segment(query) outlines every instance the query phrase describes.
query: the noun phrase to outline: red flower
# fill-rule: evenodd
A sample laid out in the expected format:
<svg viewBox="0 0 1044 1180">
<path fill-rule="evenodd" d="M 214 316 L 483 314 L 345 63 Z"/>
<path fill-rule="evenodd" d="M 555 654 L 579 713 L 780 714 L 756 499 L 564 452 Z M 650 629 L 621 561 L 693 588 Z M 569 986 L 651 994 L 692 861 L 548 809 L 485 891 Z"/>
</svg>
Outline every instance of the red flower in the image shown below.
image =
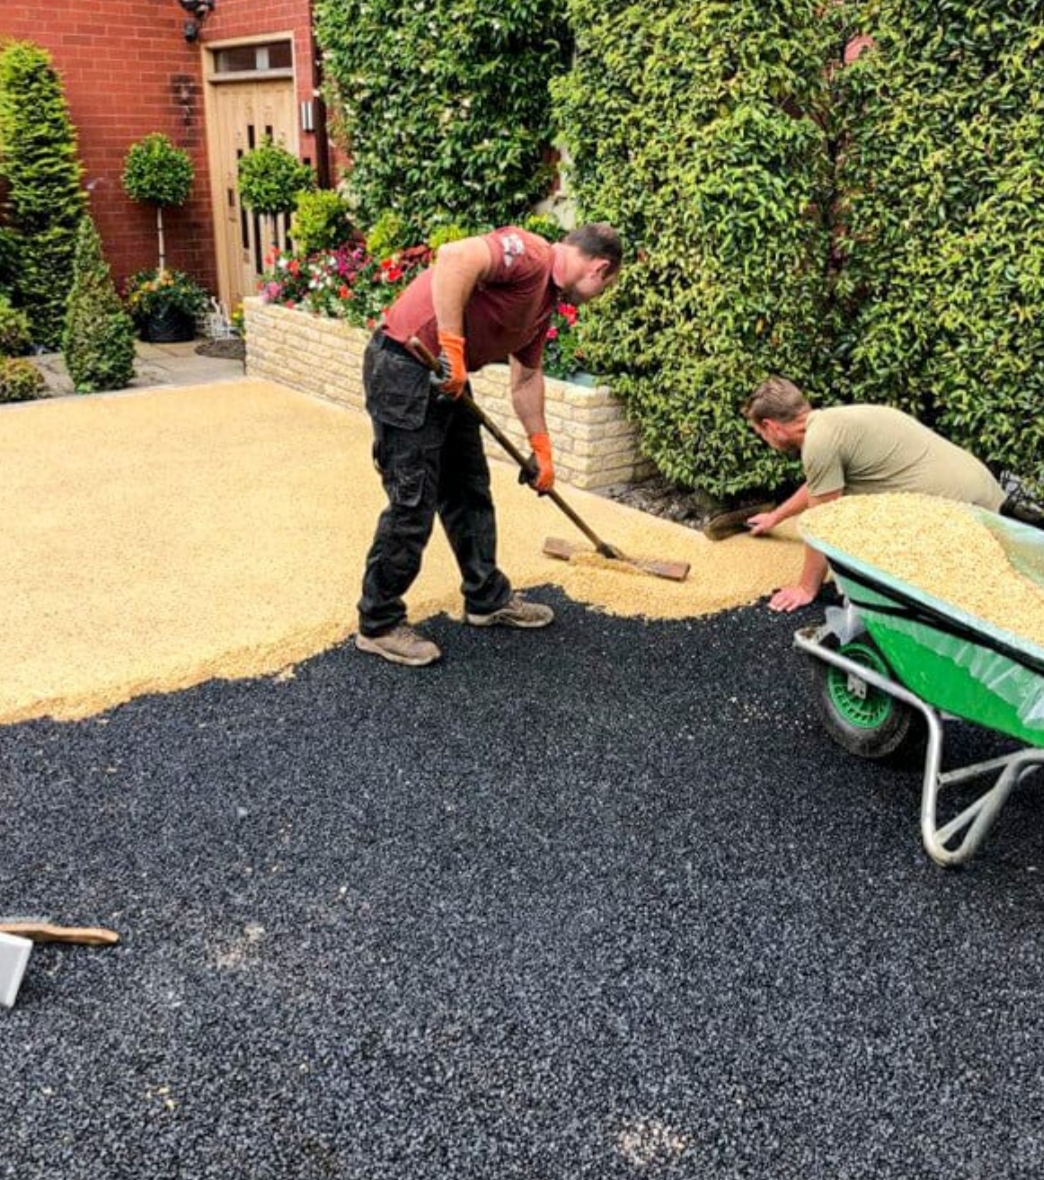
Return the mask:
<svg viewBox="0 0 1044 1180">
<path fill-rule="evenodd" d="M 394 283 L 399 281 L 403 277 L 403 272 L 401 268 L 397 266 L 393 266 L 386 271 L 385 278 L 387 282 Z"/>
<path fill-rule="evenodd" d="M 557 311 L 568 323 L 571 326 L 575 325 L 578 315 L 577 308 L 573 305 L 562 302 L 557 307 Z"/>
<path fill-rule="evenodd" d="M 347 299 L 351 297 L 351 293 L 350 288 L 346 285 L 341 285 L 338 289 L 338 297 L 342 299 Z"/>
<path fill-rule="evenodd" d="M 553 326 L 548 328 L 546 338 L 549 340 L 553 340 L 557 339 L 559 333 L 557 328 Z"/>
</svg>

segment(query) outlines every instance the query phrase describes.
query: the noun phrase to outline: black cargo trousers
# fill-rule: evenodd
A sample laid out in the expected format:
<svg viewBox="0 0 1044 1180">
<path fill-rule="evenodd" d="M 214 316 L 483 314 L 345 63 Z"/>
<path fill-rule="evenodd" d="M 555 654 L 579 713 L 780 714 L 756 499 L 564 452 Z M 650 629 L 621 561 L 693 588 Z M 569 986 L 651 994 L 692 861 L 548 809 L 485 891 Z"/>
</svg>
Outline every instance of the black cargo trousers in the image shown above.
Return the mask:
<svg viewBox="0 0 1044 1180">
<path fill-rule="evenodd" d="M 466 612 L 486 615 L 503 607 L 511 596 L 511 585 L 496 563 L 496 528 L 489 473 L 478 422 L 464 406 L 437 397 L 429 382 L 429 371 L 401 345 L 377 331 L 364 352 L 363 375 L 366 404 L 374 429 L 373 456 L 388 499 L 366 561 L 361 599 L 358 604 L 360 632 L 369 637 L 379 636 L 406 620 L 404 595 L 417 576 L 437 512 L 462 573 L 462 590 Z"/>
</svg>

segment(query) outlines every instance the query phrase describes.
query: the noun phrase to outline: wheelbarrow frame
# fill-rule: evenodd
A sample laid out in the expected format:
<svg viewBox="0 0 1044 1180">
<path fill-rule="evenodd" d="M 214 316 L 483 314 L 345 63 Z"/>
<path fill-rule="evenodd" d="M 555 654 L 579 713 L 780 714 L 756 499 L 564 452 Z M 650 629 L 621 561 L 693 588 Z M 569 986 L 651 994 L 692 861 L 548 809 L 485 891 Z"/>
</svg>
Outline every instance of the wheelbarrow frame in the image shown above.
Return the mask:
<svg viewBox="0 0 1044 1180">
<path fill-rule="evenodd" d="M 943 772 L 944 722 L 955 718 L 938 710 L 896 680 L 852 660 L 823 642 L 832 637 L 846 643 L 865 630 L 855 607 L 848 603 L 844 611 L 831 610 L 822 626 L 801 628 L 794 636 L 794 645 L 800 650 L 847 673 L 851 683 L 868 684 L 917 711 L 925 719 L 927 736 L 924 760 L 920 821 L 922 842 L 930 858 L 943 867 L 953 867 L 967 862 L 980 846 L 1014 787 L 1036 770 L 1044 769 L 1044 748 L 1028 745 L 1006 755 Z M 957 815 L 943 822 L 939 818 L 940 797 L 946 788 L 989 777 L 995 776 L 992 784 Z"/>
</svg>

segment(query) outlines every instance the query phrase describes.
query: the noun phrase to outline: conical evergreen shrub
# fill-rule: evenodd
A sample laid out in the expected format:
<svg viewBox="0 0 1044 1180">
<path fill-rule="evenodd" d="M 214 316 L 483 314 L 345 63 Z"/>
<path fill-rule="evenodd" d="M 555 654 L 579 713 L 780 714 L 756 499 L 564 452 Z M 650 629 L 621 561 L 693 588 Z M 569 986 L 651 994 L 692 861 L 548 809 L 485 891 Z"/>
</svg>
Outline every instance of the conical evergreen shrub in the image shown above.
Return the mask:
<svg viewBox="0 0 1044 1180">
<path fill-rule="evenodd" d="M 90 216 L 84 216 L 78 231 L 74 264 L 74 280 L 69 299 L 62 341 L 62 349 L 67 369 L 77 391 L 85 393 L 125 388 L 133 377 L 135 349 L 133 323 L 123 308 L 110 274 L 110 268 L 102 257 L 99 237 Z"/>
<path fill-rule="evenodd" d="M 60 341 L 78 227 L 85 211 L 86 198 L 81 186 L 82 169 L 78 160 L 75 132 L 70 121 L 61 83 L 46 51 L 28 42 L 11 42 L 0 53 L 0 190 L 3 194 L 0 219 L 5 227 L 0 231 L 0 285 L 12 292 L 15 304 L 28 313 L 34 344 L 54 348 Z"/>
</svg>

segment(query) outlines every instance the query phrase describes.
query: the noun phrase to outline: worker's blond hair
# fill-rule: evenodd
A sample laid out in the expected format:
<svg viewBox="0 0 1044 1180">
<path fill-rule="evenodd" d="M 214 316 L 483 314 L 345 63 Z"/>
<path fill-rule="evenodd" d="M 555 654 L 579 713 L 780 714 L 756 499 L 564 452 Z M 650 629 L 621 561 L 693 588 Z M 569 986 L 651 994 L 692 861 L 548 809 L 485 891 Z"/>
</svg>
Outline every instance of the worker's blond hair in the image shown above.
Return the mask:
<svg viewBox="0 0 1044 1180">
<path fill-rule="evenodd" d="M 801 391 L 794 383 L 784 377 L 773 375 L 762 382 L 747 400 L 742 409 L 744 416 L 752 423 L 759 424 L 768 419 L 780 422 L 789 422 L 800 417 L 812 408 Z"/>
</svg>

